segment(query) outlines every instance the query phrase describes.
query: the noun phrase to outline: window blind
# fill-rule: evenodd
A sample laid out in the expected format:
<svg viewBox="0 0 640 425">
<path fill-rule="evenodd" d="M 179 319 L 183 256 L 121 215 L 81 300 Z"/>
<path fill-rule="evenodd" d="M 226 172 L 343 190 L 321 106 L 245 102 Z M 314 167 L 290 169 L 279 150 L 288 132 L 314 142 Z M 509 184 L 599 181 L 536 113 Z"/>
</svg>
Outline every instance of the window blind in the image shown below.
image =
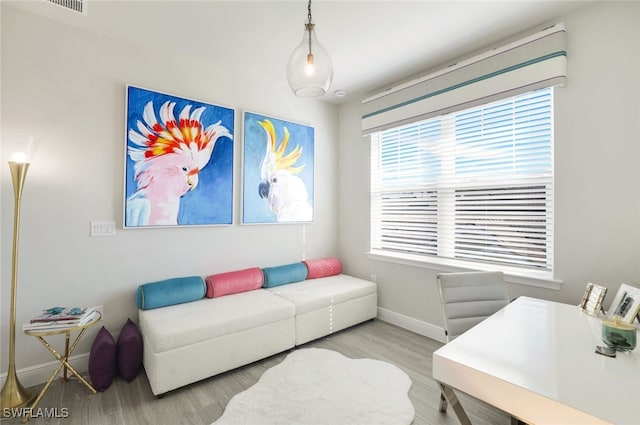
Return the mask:
<svg viewBox="0 0 640 425">
<path fill-rule="evenodd" d="M 482 263 L 547 272 L 552 271 L 553 209 L 552 88 L 546 88 L 459 112 L 377 132 L 372 135 L 371 176 L 371 250 L 411 256 L 416 255 L 465 262 Z"/>
<path fill-rule="evenodd" d="M 564 24 L 560 23 L 532 35 L 461 62 L 429 75 L 371 96 L 362 101 L 363 106 L 362 127 L 363 135 L 368 135 L 374 132 L 480 105 L 532 91 L 541 88 L 564 84 L 566 77 L 566 32 Z"/>
</svg>

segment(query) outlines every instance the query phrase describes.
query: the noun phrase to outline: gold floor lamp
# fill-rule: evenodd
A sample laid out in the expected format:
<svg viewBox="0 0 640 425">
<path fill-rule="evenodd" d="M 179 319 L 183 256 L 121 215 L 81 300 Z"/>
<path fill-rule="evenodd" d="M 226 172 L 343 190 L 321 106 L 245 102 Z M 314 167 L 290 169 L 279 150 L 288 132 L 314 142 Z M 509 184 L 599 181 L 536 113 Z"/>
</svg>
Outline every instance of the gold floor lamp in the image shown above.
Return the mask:
<svg viewBox="0 0 640 425">
<path fill-rule="evenodd" d="M 12 177 L 15 201 L 14 206 L 13 242 L 12 251 L 12 265 L 10 311 L 9 365 L 6 380 L 1 391 L 0 408 L 17 408 L 25 406 L 31 400 L 31 395 L 20 383 L 16 375 L 15 360 L 15 339 L 16 317 L 17 282 L 18 250 L 20 211 L 20 206 L 23 187 L 29 165 L 35 151 L 35 141 L 33 136 L 21 135 L 13 135 L 3 144 L 10 161 L 8 161 Z"/>
</svg>

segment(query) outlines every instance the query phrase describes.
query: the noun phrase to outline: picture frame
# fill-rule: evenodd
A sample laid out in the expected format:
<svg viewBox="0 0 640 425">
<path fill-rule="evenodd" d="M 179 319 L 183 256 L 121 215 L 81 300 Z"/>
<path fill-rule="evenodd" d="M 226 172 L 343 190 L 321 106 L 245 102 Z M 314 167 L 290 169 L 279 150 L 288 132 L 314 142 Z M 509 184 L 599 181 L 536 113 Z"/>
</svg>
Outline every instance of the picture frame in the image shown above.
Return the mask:
<svg viewBox="0 0 640 425">
<path fill-rule="evenodd" d="M 243 117 L 242 224 L 253 224 L 311 223 L 314 219 L 314 128 L 307 125 L 266 115 L 245 111 Z"/>
<path fill-rule="evenodd" d="M 590 315 L 599 316 L 599 314 L 602 309 L 602 303 L 606 295 L 607 291 L 606 287 L 589 282 L 587 285 L 581 301 L 579 305 L 582 311 Z"/>
<path fill-rule="evenodd" d="M 126 91 L 125 162 L 125 176 L 123 228 L 142 228 L 188 226 L 230 225 L 233 221 L 234 155 L 235 109 L 142 88 L 127 84 Z"/>
<path fill-rule="evenodd" d="M 622 322 L 629 323 L 633 323 L 640 311 L 640 288 L 638 287 L 623 283 L 618 290 L 615 297 L 612 302 L 607 316 L 611 319 L 619 318 Z"/>
</svg>

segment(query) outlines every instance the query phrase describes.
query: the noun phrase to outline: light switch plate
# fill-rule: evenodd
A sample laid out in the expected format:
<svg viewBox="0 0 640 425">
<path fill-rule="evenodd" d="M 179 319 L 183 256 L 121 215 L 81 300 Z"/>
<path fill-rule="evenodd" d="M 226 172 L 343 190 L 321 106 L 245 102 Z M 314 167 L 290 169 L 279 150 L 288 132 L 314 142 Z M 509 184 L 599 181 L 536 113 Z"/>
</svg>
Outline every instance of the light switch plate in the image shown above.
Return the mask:
<svg viewBox="0 0 640 425">
<path fill-rule="evenodd" d="M 92 237 L 111 236 L 115 236 L 116 232 L 116 226 L 114 221 L 90 221 L 90 236 Z"/>
</svg>

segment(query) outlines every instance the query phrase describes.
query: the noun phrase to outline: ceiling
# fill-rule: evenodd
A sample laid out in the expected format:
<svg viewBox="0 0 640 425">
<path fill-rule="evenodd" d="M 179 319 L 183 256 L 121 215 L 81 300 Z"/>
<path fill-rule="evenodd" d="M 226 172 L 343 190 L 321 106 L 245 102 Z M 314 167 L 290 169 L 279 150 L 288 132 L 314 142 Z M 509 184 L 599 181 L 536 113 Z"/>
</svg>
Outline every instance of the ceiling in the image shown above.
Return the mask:
<svg viewBox="0 0 640 425">
<path fill-rule="evenodd" d="M 541 29 L 541 25 L 556 23 L 565 13 L 586 6 L 591 1 L 454 1 L 398 1 L 317 0 L 312 2 L 312 13 L 318 39 L 331 56 L 334 68 L 334 78 L 328 94 L 321 99 L 328 102 L 341 103 L 388 86 L 437 66 L 446 65 L 475 51 L 500 45 L 504 39 L 532 29 Z M 234 74 L 287 87 L 286 66 L 289 55 L 302 38 L 307 14 L 307 0 L 271 1 L 218 0 L 180 1 L 156 0 L 86 0 L 86 15 L 49 3 L 45 0 L 19 1 L 2 1 L 4 3 L 78 27 L 157 51 L 167 60 L 180 60 L 181 55 L 190 55 L 202 61 L 232 69 Z M 347 95 L 341 98 L 334 95 L 336 89 L 346 90 Z"/>
</svg>

